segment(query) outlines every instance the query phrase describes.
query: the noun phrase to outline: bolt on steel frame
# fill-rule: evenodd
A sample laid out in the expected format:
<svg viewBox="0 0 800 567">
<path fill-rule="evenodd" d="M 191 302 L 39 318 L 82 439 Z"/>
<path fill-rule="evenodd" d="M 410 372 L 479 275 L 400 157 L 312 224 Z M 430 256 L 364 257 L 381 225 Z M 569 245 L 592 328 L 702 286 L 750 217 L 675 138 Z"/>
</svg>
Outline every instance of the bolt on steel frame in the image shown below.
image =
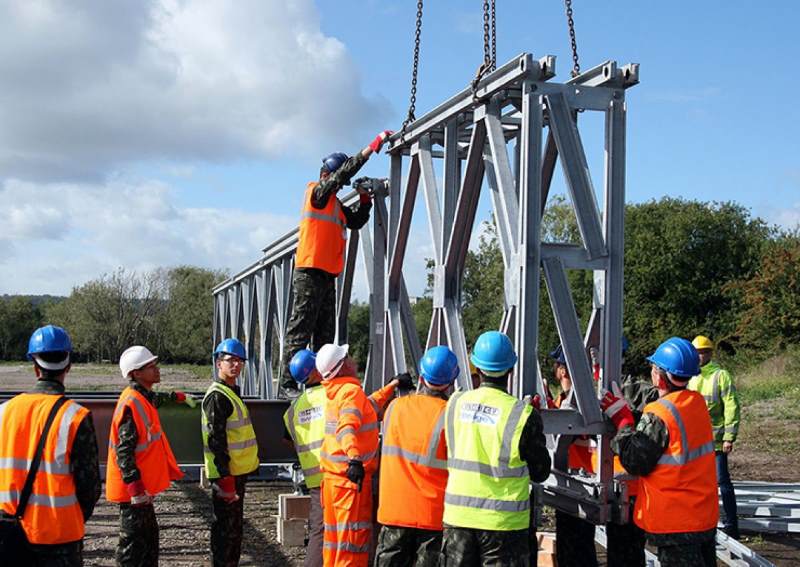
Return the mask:
<svg viewBox="0 0 800 567">
<path fill-rule="evenodd" d="M 456 352 L 461 370 L 458 388 L 471 388 L 467 349 L 462 322 L 461 280 L 484 179 L 490 193 L 504 266 L 504 314 L 497 326 L 513 340 L 519 356 L 509 388 L 518 397 L 544 392 L 538 361 L 539 281 L 543 275 L 573 384 L 572 409 L 541 410 L 557 470 L 566 471 L 567 447 L 575 435 L 597 435 L 600 467 L 595 475 L 584 479 L 556 470 L 543 488 L 543 502 L 596 523 L 627 517 L 625 487 L 614 483 L 608 435 L 587 355 L 589 345 L 600 348 L 603 387 L 620 376 L 621 364 L 625 166 L 625 90 L 638 82 L 638 66 L 606 62 L 564 83 L 549 82 L 555 75 L 555 56 L 534 59 L 530 54 L 521 54 L 431 111 L 391 137 L 387 151 L 391 157 L 388 195 L 376 194 L 372 225 L 351 233 L 345 270 L 337 282 L 337 334 L 342 343 L 346 337 L 346 318 L 359 239 L 370 289 L 370 346 L 364 387 L 371 391 L 418 361 L 422 354 L 402 271 L 420 183 L 433 247 L 433 312 L 426 346 L 446 344 Z M 278 332 L 279 357 L 283 357 L 283 340 L 290 310 L 292 258 L 298 239 L 294 230 L 265 249 L 263 258 L 215 289 L 215 341 L 224 336 L 242 337 L 250 353 L 259 352 L 258 360 L 249 360 L 243 382 L 244 393 L 273 398 L 271 347 L 273 328 Z M 542 215 L 557 162 L 560 161 L 581 237 L 581 244 L 557 244 L 541 242 Z M 605 172 L 601 215 L 577 123 L 578 112 L 603 112 L 605 119 Z M 586 332 L 581 330 L 566 275 L 567 268 L 594 271 L 593 312 Z M 434 160 L 443 160 L 441 191 L 434 167 Z"/>
</svg>

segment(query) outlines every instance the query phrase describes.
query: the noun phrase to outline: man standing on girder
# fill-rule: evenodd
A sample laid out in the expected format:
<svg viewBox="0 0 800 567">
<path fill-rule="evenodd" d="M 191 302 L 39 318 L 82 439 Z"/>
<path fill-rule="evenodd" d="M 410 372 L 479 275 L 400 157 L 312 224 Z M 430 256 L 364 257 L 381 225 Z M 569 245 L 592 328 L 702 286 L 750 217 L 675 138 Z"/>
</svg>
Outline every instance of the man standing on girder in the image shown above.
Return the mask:
<svg viewBox="0 0 800 567">
<path fill-rule="evenodd" d="M 648 359 L 651 363 L 651 380 L 659 394 L 659 399 L 646 405 L 641 419 L 635 427 L 632 413 L 624 400 L 611 392 L 605 392 L 600 405 L 616 427 L 617 433 L 611 444 L 612 450 L 620 456 L 621 463 L 628 472 L 639 476 L 639 491 L 634 510 L 634 520 L 646 533 L 649 543 L 657 548 L 659 561 L 665 567 L 684 565 L 716 567 L 715 534 L 719 515 L 713 437 L 710 418 L 703 396 L 686 388 L 689 380 L 699 372 L 699 356 L 694 346 L 684 338 L 672 337 L 660 345 Z"/>
<path fill-rule="evenodd" d="M 384 417 L 380 472 L 378 522 L 382 524 L 376 556 L 375 567 L 434 567 L 438 566 L 442 540 L 444 497 L 447 480 L 447 452 L 444 429 L 444 414 L 449 390 L 459 373 L 458 361 L 455 354 L 446 346 L 435 346 L 428 350 L 420 361 L 420 385 L 418 394 L 400 397 L 389 404 Z"/>
<path fill-rule="evenodd" d="M 36 330 L 30 338 L 27 356 L 32 362 L 37 380 L 31 391 L 16 396 L 0 405 L 0 513 L 6 526 L 13 515 L 21 518 L 21 526 L 30 549 L 24 551 L 24 541 L 15 549 L 4 549 L 0 565 L 80 567 L 83 563 L 83 542 L 85 521 L 90 518 L 101 492 L 97 441 L 90 411 L 64 396 L 64 381 L 71 367 L 72 343 L 65 329 L 48 324 Z M 24 489 L 30 468 L 38 452 L 40 459 L 30 492 Z M 28 495 L 26 509 L 19 509 L 20 499 Z M 46 423 L 50 424 L 47 436 L 42 438 Z M 20 556 L 14 557 L 14 551 L 21 551 Z"/>
<path fill-rule="evenodd" d="M 161 381 L 158 358 L 144 346 L 132 346 L 122 353 L 119 362 L 122 378 L 131 380 L 118 399 L 111 423 L 106 476 L 106 499 L 119 504 L 120 529 L 115 561 L 120 566 L 157 567 L 159 554 L 159 528 L 156 518 L 153 503 L 155 496 L 167 489 L 173 481 L 183 477 L 162 427 L 157 409 L 164 402 L 173 401 L 195 407 L 195 401 L 182 392 L 162 393 L 153 391 L 153 386 Z"/>
<path fill-rule="evenodd" d="M 715 344 L 707 337 L 700 335 L 693 340 L 693 344 L 698 351 L 700 359 L 700 374 L 690 380 L 688 389 L 699 392 L 706 401 L 711 419 L 715 443 L 715 454 L 717 477 L 724 513 L 722 530 L 731 537 L 738 540 L 740 536 L 738 525 L 736 498 L 728 467 L 728 456 L 733 449 L 733 444 L 737 437 L 740 418 L 739 400 L 734 382 L 729 373 L 712 360 Z"/>
<path fill-rule="evenodd" d="M 214 353 L 217 372 L 217 377 L 208 389 L 202 403 L 202 434 L 204 449 L 204 461 L 207 478 L 212 482 L 212 501 L 213 517 L 211 529 L 211 550 L 214 567 L 235 567 L 239 564 L 243 533 L 243 506 L 247 476 L 257 470 L 259 465 L 257 441 L 247 407 L 242 400 L 236 381 L 247 358 L 244 345 L 236 339 L 228 338 L 219 343 Z"/>
<path fill-rule="evenodd" d="M 408 374 L 399 375 L 387 385 L 367 397 L 357 376 L 357 364 L 348 355 L 348 345 L 325 344 L 316 355 L 316 367 L 322 376 L 327 399 L 325 433 L 320 459 L 323 476 L 322 490 L 324 523 L 323 559 L 325 567 L 368 567 L 372 536 L 372 478 L 378 466 L 379 424 L 380 415 L 397 388 L 411 389 L 412 381 Z"/>
<path fill-rule="evenodd" d="M 442 557 L 448 567 L 483 565 L 501 565 L 509 567 L 527 567 L 530 561 L 530 482 L 542 482 L 550 475 L 551 461 L 544 436 L 542 419 L 533 406 L 506 393 L 509 374 L 518 360 L 508 336 L 496 331 L 489 331 L 478 337 L 470 358 L 481 375 L 481 386 L 474 390 L 457 392 L 448 401 L 445 417 L 446 442 L 448 451 L 448 479 L 444 500 Z"/>
<path fill-rule="evenodd" d="M 335 279 L 343 271 L 347 229 L 358 230 L 368 221 L 372 203 L 368 191 L 356 188 L 360 194 L 359 204 L 352 208 L 344 207 L 336 195 L 350 180 L 374 153 L 379 151 L 392 132 L 383 131 L 362 151 L 351 157 L 339 152 L 324 157 L 319 180 L 308 183 L 304 197 L 299 232 L 299 240 L 295 260 L 293 280 L 293 307 L 286 334 L 286 361 L 280 385 L 280 396 L 292 398 L 300 394 L 291 375 L 288 363 L 296 352 L 308 346 L 316 352 L 325 344 L 332 343 L 335 336 Z"/>
</svg>

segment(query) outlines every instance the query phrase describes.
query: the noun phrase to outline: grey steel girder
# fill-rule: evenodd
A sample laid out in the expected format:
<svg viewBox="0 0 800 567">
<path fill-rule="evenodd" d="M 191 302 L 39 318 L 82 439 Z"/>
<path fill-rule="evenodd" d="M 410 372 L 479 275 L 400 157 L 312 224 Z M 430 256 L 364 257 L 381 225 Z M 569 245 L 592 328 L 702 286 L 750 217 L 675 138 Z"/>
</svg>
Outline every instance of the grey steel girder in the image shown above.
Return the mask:
<svg viewBox="0 0 800 567">
<path fill-rule="evenodd" d="M 525 52 L 483 78 L 474 89 L 466 88 L 390 137 L 386 150 L 392 159 L 386 191 L 376 193 L 371 223 L 349 238 L 344 272 L 337 280 L 337 340 L 345 342 L 356 251 L 360 247 L 368 282 L 370 313 L 369 355 L 365 363 L 365 388 L 371 391 L 385 384 L 394 374 L 415 368 L 422 353 L 403 275 L 410 235 L 421 222 L 412 218 L 418 197 L 424 201 L 433 258 L 432 314 L 425 347 L 446 344 L 456 353 L 461 371 L 457 388 L 472 388 L 462 316 L 462 280 L 481 192 L 489 191 L 504 267 L 504 315 L 495 324 L 513 340 L 520 358 L 510 380 L 511 393 L 521 398 L 545 391 L 538 360 L 539 288 L 543 276 L 573 384 L 572 409 L 541 410 L 550 446 L 555 451 L 574 435 L 595 435 L 601 465 L 589 482 L 589 490 L 575 489 L 575 482 L 560 482 L 544 489 L 547 499 L 565 511 L 581 510 L 597 523 L 609 520 L 615 499 L 608 429 L 598 402 L 598 390 L 619 379 L 621 368 L 624 206 L 625 190 L 625 90 L 639 82 L 639 65 L 620 66 L 609 60 L 564 83 L 550 82 L 555 75 L 555 57 L 536 58 Z M 231 332 L 259 352 L 258 361 L 249 362 L 242 382 L 246 392 L 268 398 L 274 396 L 272 372 L 281 368 L 287 319 L 291 310 L 291 271 L 298 236 L 294 230 L 265 248 L 263 258 L 215 288 L 214 341 Z M 582 241 L 568 244 L 542 242 L 542 217 L 559 160 Z M 598 200 L 579 129 L 580 112 L 602 112 L 605 120 L 605 157 L 602 194 Z M 594 275 L 593 310 L 588 329 L 581 330 L 565 270 L 591 270 Z M 591 346 L 599 349 L 602 381 L 595 383 L 587 354 Z M 272 344 L 278 342 L 277 360 L 273 360 Z"/>
</svg>

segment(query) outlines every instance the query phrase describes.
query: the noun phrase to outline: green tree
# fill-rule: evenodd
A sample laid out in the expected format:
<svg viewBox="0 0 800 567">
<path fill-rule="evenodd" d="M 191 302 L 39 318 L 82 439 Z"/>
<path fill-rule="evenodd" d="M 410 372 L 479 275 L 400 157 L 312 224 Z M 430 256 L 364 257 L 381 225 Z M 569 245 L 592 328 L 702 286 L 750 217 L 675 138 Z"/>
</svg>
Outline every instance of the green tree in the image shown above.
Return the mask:
<svg viewBox="0 0 800 567">
<path fill-rule="evenodd" d="M 20 360 L 25 359 L 29 339 L 33 331 L 41 325 L 42 318 L 39 308 L 33 304 L 30 298 L 26 296 L 14 296 L 0 299 L 0 359 L 9 360 Z"/>
</svg>

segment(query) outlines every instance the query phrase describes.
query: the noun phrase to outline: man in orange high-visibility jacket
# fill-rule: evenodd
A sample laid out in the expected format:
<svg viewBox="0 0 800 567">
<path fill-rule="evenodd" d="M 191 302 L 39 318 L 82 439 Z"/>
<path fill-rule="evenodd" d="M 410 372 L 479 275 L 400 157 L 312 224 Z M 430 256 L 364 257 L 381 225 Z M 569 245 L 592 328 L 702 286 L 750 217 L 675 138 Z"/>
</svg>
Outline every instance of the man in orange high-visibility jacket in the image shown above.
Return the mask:
<svg viewBox="0 0 800 567">
<path fill-rule="evenodd" d="M 69 567 L 83 565 L 83 546 L 84 524 L 91 516 L 101 491 L 97 444 L 91 412 L 73 401 L 67 400 L 56 413 L 45 442 L 40 464 L 21 523 L 32 549 L 33 559 L 31 565 L 42 566 L 56 565 Z M 28 471 L 50 411 L 65 392 L 64 380 L 70 369 L 71 340 L 63 328 L 49 325 L 36 330 L 30 338 L 28 356 L 33 362 L 37 382 L 31 392 L 19 395 L 0 405 L 0 511 L 4 515 L 15 515 Z M 0 557 L 0 564 L 5 565 L 10 557 Z"/>
<path fill-rule="evenodd" d="M 106 499 L 119 504 L 120 529 L 116 555 L 117 564 L 121 566 L 157 567 L 159 552 L 159 529 L 153 505 L 154 497 L 168 488 L 171 482 L 183 477 L 161 425 L 157 407 L 168 400 L 186 403 L 191 406 L 195 403 L 182 392 L 158 393 L 153 391 L 153 385 L 160 382 L 159 358 L 143 346 L 132 346 L 121 354 L 119 364 L 122 377 L 131 380 L 117 402 L 110 429 L 106 481 Z"/>
<path fill-rule="evenodd" d="M 459 373 L 457 357 L 447 346 L 437 346 L 428 350 L 420 361 L 420 389 L 417 395 L 404 396 L 391 402 L 384 417 L 379 492 L 378 522 L 382 524 L 376 556 L 375 567 L 434 567 L 438 565 L 442 541 L 444 498 L 448 478 L 444 420 L 448 390 Z"/>
<path fill-rule="evenodd" d="M 316 366 L 322 376 L 327 398 L 326 411 L 326 431 L 320 456 L 320 465 L 323 472 L 322 496 L 324 525 L 323 560 L 325 567 L 364 567 L 368 566 L 372 529 L 372 478 L 378 466 L 379 422 L 381 412 L 391 398 L 398 386 L 407 388 L 412 385 L 409 375 L 396 378 L 386 386 L 367 397 L 357 377 L 357 364 L 348 355 L 348 345 L 327 344 L 317 353 Z"/>
<path fill-rule="evenodd" d="M 335 279 L 343 270 L 347 229 L 358 230 L 368 221 L 372 203 L 368 191 L 356 187 L 360 194 L 360 203 L 352 209 L 344 206 L 336 195 L 367 161 L 372 154 L 379 152 L 391 132 L 383 131 L 362 151 L 349 158 L 344 153 L 333 153 L 323 159 L 319 181 L 309 182 L 304 196 L 293 278 L 293 305 L 286 336 L 287 355 L 280 386 L 280 394 L 284 397 L 297 398 L 299 391 L 289 369 L 289 362 L 298 351 L 307 347 L 316 352 L 324 345 L 333 341 L 335 334 Z"/>
<path fill-rule="evenodd" d="M 617 434 L 612 441 L 612 448 L 620 457 L 621 463 L 628 472 L 639 476 L 639 491 L 634 510 L 634 520 L 646 533 L 649 543 L 657 548 L 660 563 L 665 567 L 681 565 L 716 566 L 715 535 L 719 514 L 712 428 L 705 401 L 699 393 L 687 389 L 688 381 L 699 372 L 699 359 L 696 349 L 685 339 L 672 337 L 660 345 L 648 359 L 651 363 L 651 380 L 659 394 L 659 399 L 646 405 L 641 419 L 634 429 L 632 413 L 623 399 L 610 392 L 605 392 L 600 405 L 616 426 Z"/>
</svg>

